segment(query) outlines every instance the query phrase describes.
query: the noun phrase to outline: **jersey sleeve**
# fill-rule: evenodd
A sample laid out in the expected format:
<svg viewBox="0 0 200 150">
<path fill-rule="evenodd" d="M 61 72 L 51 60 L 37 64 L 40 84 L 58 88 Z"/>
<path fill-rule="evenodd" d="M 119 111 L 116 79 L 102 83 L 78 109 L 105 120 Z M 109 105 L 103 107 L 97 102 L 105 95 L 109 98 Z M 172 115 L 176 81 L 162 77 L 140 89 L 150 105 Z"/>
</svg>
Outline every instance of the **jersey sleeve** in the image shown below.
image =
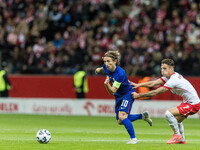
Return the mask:
<svg viewBox="0 0 200 150">
<path fill-rule="evenodd" d="M 165 77 L 161 77 L 160 79 L 165 83 L 166 83 L 168 79 Z"/>
<path fill-rule="evenodd" d="M 108 71 L 109 72 L 105 64 L 103 64 L 103 68 L 106 74 L 108 75 Z"/>
<path fill-rule="evenodd" d="M 174 77 L 171 77 L 163 86 L 163 87 L 168 89 L 171 90 L 176 86 L 176 81 Z"/>
<path fill-rule="evenodd" d="M 124 77 L 123 73 L 119 73 L 117 77 L 116 77 L 114 82 L 113 85 L 114 86 L 118 88 L 119 88 L 122 83 L 125 79 L 124 80 L 125 76 Z"/>
</svg>

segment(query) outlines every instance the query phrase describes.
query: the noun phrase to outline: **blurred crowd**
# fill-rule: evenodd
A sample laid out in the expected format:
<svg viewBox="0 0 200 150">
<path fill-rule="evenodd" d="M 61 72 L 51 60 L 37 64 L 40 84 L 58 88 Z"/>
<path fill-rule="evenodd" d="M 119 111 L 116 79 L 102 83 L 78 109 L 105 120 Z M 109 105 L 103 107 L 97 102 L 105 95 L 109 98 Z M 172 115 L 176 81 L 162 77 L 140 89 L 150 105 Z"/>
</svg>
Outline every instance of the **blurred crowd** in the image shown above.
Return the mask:
<svg viewBox="0 0 200 150">
<path fill-rule="evenodd" d="M 93 75 L 96 68 L 102 65 L 102 56 L 108 50 L 119 50 L 122 55 L 120 66 L 124 68 L 129 76 L 145 74 L 150 75 L 160 75 L 160 61 L 164 58 L 171 58 L 175 60 L 176 64 L 176 71 L 184 75 L 193 76 L 200 76 L 200 4 L 199 0 L 129 0 L 125 1 L 121 0 L 29 0 L 0 0 L 0 52 L 1 62 L 7 65 L 11 74 L 74 74 L 81 65 L 89 75 Z"/>
</svg>

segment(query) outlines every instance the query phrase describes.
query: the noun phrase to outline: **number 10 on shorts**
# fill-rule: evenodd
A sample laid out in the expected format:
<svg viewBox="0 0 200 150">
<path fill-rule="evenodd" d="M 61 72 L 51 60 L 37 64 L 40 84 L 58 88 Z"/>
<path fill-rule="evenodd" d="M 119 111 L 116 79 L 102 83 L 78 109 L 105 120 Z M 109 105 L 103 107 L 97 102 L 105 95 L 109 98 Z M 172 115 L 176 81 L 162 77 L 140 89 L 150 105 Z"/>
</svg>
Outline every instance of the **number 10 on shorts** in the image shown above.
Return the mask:
<svg viewBox="0 0 200 150">
<path fill-rule="evenodd" d="M 129 102 L 128 100 L 123 100 L 121 106 L 126 107 L 127 107 L 127 106 Z"/>
</svg>

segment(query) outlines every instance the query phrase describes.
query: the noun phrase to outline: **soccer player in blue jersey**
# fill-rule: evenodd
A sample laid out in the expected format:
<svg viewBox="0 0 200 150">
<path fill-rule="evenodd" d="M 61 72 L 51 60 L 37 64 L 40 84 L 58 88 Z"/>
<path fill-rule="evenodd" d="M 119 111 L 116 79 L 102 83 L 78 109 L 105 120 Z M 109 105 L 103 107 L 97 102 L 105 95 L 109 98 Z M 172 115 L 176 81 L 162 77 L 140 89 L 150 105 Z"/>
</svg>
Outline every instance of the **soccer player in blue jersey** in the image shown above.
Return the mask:
<svg viewBox="0 0 200 150">
<path fill-rule="evenodd" d="M 109 93 L 110 94 L 115 96 L 115 109 L 116 117 L 118 124 L 123 125 L 124 125 L 131 139 L 130 140 L 127 144 L 137 144 L 138 140 L 136 139 L 135 132 L 133 126 L 131 122 L 132 122 L 139 119 L 143 119 L 148 122 L 151 127 L 152 125 L 152 121 L 149 116 L 148 112 L 144 112 L 143 114 L 130 114 L 130 113 L 134 100 L 132 97 L 131 93 L 135 91 L 136 90 L 132 88 L 133 86 L 129 81 L 127 76 L 124 70 L 120 67 L 119 68 L 120 58 L 120 54 L 118 51 L 114 51 L 110 50 L 104 54 L 103 58 L 102 58 L 104 62 L 103 67 L 100 67 L 95 70 L 96 74 L 104 70 L 107 76 L 104 82 L 104 84 L 106 88 Z"/>
</svg>

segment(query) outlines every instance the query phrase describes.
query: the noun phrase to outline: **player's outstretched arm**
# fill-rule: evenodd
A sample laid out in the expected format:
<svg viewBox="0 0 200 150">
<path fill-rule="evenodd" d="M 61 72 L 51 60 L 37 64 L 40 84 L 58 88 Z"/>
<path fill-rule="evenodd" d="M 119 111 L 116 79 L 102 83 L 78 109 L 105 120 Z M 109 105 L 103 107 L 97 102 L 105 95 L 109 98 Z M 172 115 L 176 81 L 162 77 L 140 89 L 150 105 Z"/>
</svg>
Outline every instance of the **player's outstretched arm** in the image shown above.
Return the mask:
<svg viewBox="0 0 200 150">
<path fill-rule="evenodd" d="M 97 74 L 104 70 L 103 67 L 98 67 L 97 69 L 96 67 L 95 73 Z"/>
<path fill-rule="evenodd" d="M 169 90 L 168 89 L 163 87 L 160 87 L 154 90 L 148 91 L 150 92 L 143 93 L 139 93 L 133 92 L 131 93 L 133 98 L 136 99 L 136 98 L 145 97 L 152 97 L 165 92 Z"/>
<path fill-rule="evenodd" d="M 140 83 L 135 83 L 128 81 L 133 85 L 135 86 L 132 88 L 145 87 L 154 87 L 154 86 L 162 84 L 164 82 L 160 79 L 158 79 L 156 80 L 151 81 Z"/>
<path fill-rule="evenodd" d="M 129 81 L 134 87 L 132 88 L 134 89 L 140 87 L 140 84 L 139 84 Z"/>
</svg>

